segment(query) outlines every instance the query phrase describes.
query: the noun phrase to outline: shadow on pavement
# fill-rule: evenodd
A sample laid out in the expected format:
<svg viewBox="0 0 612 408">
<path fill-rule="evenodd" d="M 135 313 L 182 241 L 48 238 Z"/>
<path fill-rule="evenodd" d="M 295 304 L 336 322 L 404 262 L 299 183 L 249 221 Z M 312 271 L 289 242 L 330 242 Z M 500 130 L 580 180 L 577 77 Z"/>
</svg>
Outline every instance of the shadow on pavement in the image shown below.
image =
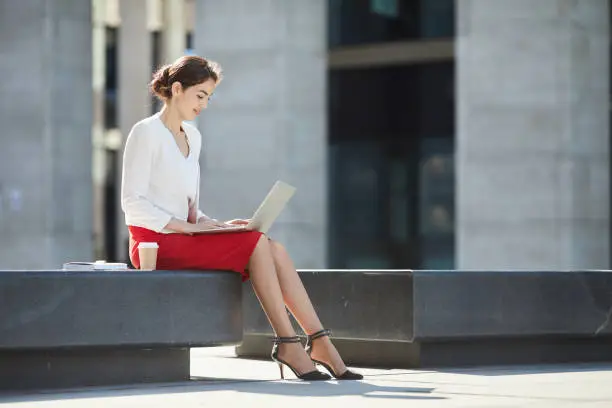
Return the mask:
<svg viewBox="0 0 612 408">
<path fill-rule="evenodd" d="M 426 395 L 433 392 L 434 388 L 423 388 L 395 386 L 380 386 L 361 381 L 346 381 L 308 382 L 297 380 L 273 381 L 229 379 L 194 377 L 191 381 L 180 383 L 147 384 L 136 386 L 97 387 L 66 390 L 58 390 L 40 391 L 33 393 L 22 393 L 0 394 L 0 404 L 22 402 L 120 397 L 145 395 L 211 392 L 229 390 L 242 393 L 262 394 L 292 397 L 323 397 L 346 396 L 359 396 L 375 399 L 439 400 L 447 398 L 436 396 Z"/>
<path fill-rule="evenodd" d="M 573 364 L 556 364 L 544 365 L 518 366 L 494 366 L 466 368 L 442 368 L 434 371 L 440 373 L 444 373 L 465 375 L 488 376 L 507 376 L 533 374 L 552 374 L 612 371 L 612 364 L 608 363 L 577 363 Z"/>
</svg>

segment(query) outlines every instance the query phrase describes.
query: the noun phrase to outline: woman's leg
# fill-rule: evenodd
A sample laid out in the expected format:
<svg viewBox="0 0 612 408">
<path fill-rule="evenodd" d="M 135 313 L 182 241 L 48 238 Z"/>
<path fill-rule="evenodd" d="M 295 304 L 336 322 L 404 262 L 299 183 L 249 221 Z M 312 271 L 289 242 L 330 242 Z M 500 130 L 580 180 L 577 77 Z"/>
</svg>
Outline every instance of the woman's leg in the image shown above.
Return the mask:
<svg viewBox="0 0 612 408">
<path fill-rule="evenodd" d="M 306 334 L 311 334 L 322 329 L 323 327 L 291 259 L 284 246 L 275 241 L 271 241 L 270 245 L 284 301 L 287 306 Z M 313 348 L 312 357 L 318 360 L 330 363 L 332 367 L 339 374 L 343 373 L 346 369 L 344 362 L 329 338 L 326 335 L 315 340 L 317 346 Z"/>
<path fill-rule="evenodd" d="M 256 247 L 251 256 L 248 267 L 253 288 L 277 336 L 288 337 L 296 335 L 286 310 L 279 282 L 277 275 L 270 245 L 266 236 L 262 235 L 259 240 Z M 297 372 L 302 374 L 314 370 L 314 365 L 299 343 L 285 343 L 280 345 L 279 356 L 293 366 Z"/>
</svg>

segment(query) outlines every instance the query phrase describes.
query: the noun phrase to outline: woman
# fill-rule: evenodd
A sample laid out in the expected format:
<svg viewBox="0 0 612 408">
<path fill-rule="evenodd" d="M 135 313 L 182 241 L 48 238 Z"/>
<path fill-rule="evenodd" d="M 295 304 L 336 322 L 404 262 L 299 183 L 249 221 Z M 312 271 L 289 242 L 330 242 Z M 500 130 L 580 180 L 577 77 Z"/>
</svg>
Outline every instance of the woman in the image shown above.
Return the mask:
<svg viewBox="0 0 612 408">
<path fill-rule="evenodd" d="M 247 225 L 246 219 L 223 222 L 210 218 L 199 210 L 199 158 L 201 146 L 201 135 L 196 128 L 184 122 L 194 120 L 207 106 L 210 98 L 221 80 L 221 70 L 217 64 L 197 56 L 182 57 L 155 73 L 150 84 L 151 91 L 165 104 L 160 112 L 137 123 L 131 130 L 126 142 L 123 161 L 122 206 L 130 234 L 130 258 L 135 267 L 139 268 L 138 247 L 139 242 L 157 242 L 159 246 L 157 265 L 158 269 L 189 269 L 230 270 L 242 274 L 243 281 L 249 279 L 276 335 L 271 358 L 278 363 L 283 378 L 283 365 L 287 365 L 302 380 L 328 380 L 331 376 L 316 370 L 314 362 L 321 364 L 337 379 L 362 379 L 361 375 L 349 371 L 329 338 L 330 332 L 323 328 L 292 262 L 284 247 L 261 233 L 247 230 L 230 232 L 197 234 L 204 231 Z M 305 351 L 290 322 L 285 306 L 289 309 L 308 336 Z"/>
</svg>

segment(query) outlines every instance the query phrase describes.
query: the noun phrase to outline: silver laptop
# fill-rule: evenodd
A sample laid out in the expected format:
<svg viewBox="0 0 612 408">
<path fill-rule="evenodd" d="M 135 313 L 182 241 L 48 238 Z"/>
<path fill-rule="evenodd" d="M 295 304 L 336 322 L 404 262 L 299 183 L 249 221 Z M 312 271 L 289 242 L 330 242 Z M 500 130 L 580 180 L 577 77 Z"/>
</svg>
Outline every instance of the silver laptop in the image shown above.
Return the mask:
<svg viewBox="0 0 612 408">
<path fill-rule="evenodd" d="M 277 181 L 273 186 L 266 196 L 263 201 L 255 212 L 247 226 L 243 225 L 202 231 L 199 233 L 218 233 L 249 230 L 253 230 L 266 233 L 280 214 L 297 189 L 296 188 L 282 181 Z"/>
</svg>

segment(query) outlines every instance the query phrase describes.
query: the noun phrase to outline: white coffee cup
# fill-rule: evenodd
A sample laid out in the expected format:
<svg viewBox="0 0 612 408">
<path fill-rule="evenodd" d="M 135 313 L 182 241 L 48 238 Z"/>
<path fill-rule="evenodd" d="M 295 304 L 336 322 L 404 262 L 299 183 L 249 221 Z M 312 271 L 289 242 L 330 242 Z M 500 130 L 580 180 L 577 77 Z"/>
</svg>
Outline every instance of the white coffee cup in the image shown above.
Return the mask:
<svg viewBox="0 0 612 408">
<path fill-rule="evenodd" d="M 157 256 L 159 245 L 155 242 L 141 242 L 138 246 L 139 253 L 140 267 L 141 270 L 156 270 Z"/>
</svg>

